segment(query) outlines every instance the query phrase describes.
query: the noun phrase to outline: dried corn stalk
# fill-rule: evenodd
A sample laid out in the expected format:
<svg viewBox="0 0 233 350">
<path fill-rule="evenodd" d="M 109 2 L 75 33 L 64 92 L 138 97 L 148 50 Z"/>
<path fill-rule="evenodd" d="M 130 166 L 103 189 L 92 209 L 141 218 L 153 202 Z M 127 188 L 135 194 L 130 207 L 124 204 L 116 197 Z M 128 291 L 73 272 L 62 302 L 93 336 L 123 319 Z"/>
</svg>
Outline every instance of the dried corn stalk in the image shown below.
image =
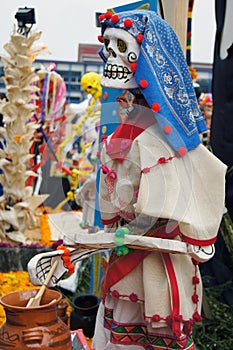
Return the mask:
<svg viewBox="0 0 233 350">
<path fill-rule="evenodd" d="M 35 114 L 35 102 L 38 89 L 36 82 L 38 78 L 35 73 L 35 69 L 32 64 L 36 56 L 47 49 L 43 44 L 34 46 L 34 42 L 40 38 L 42 32 L 33 32 L 26 37 L 17 33 L 15 28 L 9 42 L 3 46 L 9 56 L 2 56 L 1 59 L 3 63 L 4 71 L 4 78 L 6 86 L 6 93 L 7 99 L 0 101 L 0 110 L 3 115 L 3 119 L 5 127 L 0 129 L 0 133 L 5 139 L 5 144 L 0 151 L 0 166 L 2 173 L 0 176 L 0 182 L 3 186 L 4 193 L 0 200 L 0 240 L 8 240 L 20 243 L 25 243 L 25 230 L 33 228 L 37 223 L 36 217 L 29 204 L 29 199 L 32 195 L 32 188 L 26 186 L 26 181 L 28 177 L 35 174 L 30 171 L 28 167 L 28 162 L 31 156 L 30 152 L 30 148 L 34 131 L 37 126 L 30 118 Z"/>
</svg>

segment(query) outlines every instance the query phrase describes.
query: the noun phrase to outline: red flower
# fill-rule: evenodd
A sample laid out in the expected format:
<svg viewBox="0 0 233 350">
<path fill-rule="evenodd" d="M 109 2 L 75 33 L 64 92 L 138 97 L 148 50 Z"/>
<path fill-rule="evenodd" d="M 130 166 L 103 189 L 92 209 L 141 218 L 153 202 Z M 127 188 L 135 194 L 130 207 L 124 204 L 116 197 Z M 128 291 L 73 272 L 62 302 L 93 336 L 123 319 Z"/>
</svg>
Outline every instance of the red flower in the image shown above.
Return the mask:
<svg viewBox="0 0 233 350">
<path fill-rule="evenodd" d="M 138 297 L 135 293 L 131 293 L 129 297 L 132 302 L 137 302 L 138 301 Z"/>
</svg>

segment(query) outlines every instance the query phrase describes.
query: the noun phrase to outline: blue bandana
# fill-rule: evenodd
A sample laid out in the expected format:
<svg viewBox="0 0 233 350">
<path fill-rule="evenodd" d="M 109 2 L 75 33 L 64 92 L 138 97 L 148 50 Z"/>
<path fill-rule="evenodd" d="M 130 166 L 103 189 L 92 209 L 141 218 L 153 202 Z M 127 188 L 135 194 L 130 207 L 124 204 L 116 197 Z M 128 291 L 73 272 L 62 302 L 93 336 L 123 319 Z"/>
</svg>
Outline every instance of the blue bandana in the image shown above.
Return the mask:
<svg viewBox="0 0 233 350">
<path fill-rule="evenodd" d="M 111 19 L 105 19 L 101 22 L 102 30 L 102 36 L 107 27 L 120 28 L 126 30 L 137 39 L 138 34 L 143 34 L 143 37 L 135 74 L 135 80 L 150 107 L 154 104 L 160 104 L 160 111 L 154 115 L 172 147 L 177 151 L 182 149 L 191 150 L 201 143 L 199 133 L 206 131 L 206 125 L 199 108 L 188 67 L 179 42 L 175 33 L 171 27 L 156 13 L 152 11 L 139 10 L 117 13 L 118 19 L 116 23 Z M 145 79 L 148 84 L 145 88 L 140 88 L 140 82 Z M 132 25 L 127 27 L 124 23 L 127 18 L 131 20 Z"/>
</svg>

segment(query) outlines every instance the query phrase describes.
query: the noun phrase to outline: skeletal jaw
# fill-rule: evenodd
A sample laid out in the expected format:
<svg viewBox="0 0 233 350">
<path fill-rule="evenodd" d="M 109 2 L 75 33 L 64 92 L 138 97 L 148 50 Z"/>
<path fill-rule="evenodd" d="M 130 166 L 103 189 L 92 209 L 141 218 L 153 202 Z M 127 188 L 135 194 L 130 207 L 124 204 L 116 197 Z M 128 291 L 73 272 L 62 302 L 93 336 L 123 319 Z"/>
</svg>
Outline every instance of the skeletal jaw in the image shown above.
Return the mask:
<svg viewBox="0 0 233 350">
<path fill-rule="evenodd" d="M 127 67 L 120 65 L 119 66 L 115 64 L 108 64 L 108 62 L 105 66 L 104 73 L 104 77 L 108 77 L 110 79 L 127 79 L 132 73 Z"/>
<path fill-rule="evenodd" d="M 101 80 L 101 85 L 105 87 L 116 88 L 123 88 L 128 89 L 135 88 L 137 85 L 134 79 L 134 75 L 132 71 L 130 71 L 128 67 L 121 65 L 106 63 L 104 70 L 104 74 Z"/>
</svg>

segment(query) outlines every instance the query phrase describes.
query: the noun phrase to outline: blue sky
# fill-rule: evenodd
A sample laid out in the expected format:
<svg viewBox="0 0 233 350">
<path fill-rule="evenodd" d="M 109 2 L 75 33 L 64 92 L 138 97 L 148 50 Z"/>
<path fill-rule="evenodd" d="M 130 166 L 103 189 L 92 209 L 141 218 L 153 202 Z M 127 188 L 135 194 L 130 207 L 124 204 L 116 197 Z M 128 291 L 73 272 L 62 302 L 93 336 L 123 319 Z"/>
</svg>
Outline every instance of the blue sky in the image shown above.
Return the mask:
<svg viewBox="0 0 233 350">
<path fill-rule="evenodd" d="M 35 29 L 42 31 L 42 35 L 40 41 L 46 43 L 52 55 L 44 55 L 40 58 L 51 59 L 77 61 L 78 53 L 78 43 L 83 43 L 98 44 L 97 36 L 99 35 L 99 29 L 95 27 L 95 12 L 104 12 L 108 7 L 117 6 L 130 2 L 126 0 L 65 0 L 5 0 L 1 2 L 0 21 L 0 54 L 6 54 L 3 46 L 9 39 L 16 21 L 14 17 L 19 7 L 35 7 L 36 21 Z M 212 63 L 213 59 L 213 50 L 215 29 L 214 0 L 195 0 L 194 6 L 193 19 L 192 56 L 192 62 Z"/>
</svg>

